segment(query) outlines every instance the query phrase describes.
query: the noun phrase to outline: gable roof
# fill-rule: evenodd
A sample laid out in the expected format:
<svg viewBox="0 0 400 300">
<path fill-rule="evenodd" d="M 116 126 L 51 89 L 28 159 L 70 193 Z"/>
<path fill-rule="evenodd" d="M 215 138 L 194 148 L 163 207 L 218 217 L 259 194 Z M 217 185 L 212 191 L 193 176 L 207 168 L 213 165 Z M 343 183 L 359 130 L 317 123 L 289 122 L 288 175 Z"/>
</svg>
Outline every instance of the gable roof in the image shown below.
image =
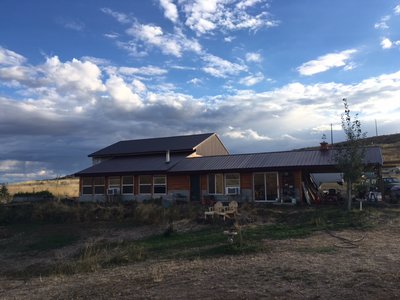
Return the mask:
<svg viewBox="0 0 400 300">
<path fill-rule="evenodd" d="M 220 156 L 214 156 L 191 158 L 187 158 L 179 162 L 168 171 L 171 172 L 185 172 L 220 171 L 270 169 L 302 167 L 329 167 L 334 168 L 336 164 L 335 158 L 336 150 L 332 149 L 327 151 L 313 150 L 288 151 L 280 152 L 259 153 L 249 154 L 243 154 Z M 379 147 L 367 147 L 364 159 L 364 164 L 383 164 L 381 151 Z"/>
<path fill-rule="evenodd" d="M 168 150 L 172 152 L 191 152 L 201 143 L 216 133 L 205 133 L 207 134 L 202 134 L 182 136 L 178 136 L 132 140 L 120 141 L 88 155 L 90 157 L 120 156 L 125 155 L 154 154 L 159 153 L 163 153 Z"/>
<path fill-rule="evenodd" d="M 167 172 L 170 168 L 178 162 L 184 159 L 187 155 L 171 155 L 169 163 L 166 164 L 165 155 L 148 155 L 146 156 L 133 156 L 117 157 L 110 159 L 104 161 L 98 164 L 94 165 L 75 174 L 77 176 L 83 176 L 112 175 L 135 174 L 158 173 L 163 173 Z"/>
</svg>

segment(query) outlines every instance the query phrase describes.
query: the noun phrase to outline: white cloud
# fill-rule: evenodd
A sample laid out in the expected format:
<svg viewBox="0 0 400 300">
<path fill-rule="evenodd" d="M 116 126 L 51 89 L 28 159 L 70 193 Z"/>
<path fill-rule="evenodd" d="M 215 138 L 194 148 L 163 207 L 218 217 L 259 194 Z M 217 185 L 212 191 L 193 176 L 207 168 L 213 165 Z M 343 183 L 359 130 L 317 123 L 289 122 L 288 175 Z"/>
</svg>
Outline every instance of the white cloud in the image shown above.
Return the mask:
<svg viewBox="0 0 400 300">
<path fill-rule="evenodd" d="M 224 134 L 224 135 L 233 139 L 239 139 L 252 140 L 259 141 L 272 140 L 270 137 L 261 135 L 257 132 L 252 129 L 247 129 L 243 130 L 239 129 L 235 129 L 234 127 L 230 127 L 230 130 Z"/>
<path fill-rule="evenodd" d="M 250 86 L 252 86 L 264 80 L 264 76 L 260 71 L 259 73 L 252 75 L 247 76 L 239 80 L 239 83 L 243 85 Z"/>
<path fill-rule="evenodd" d="M 388 27 L 387 23 L 390 19 L 390 16 L 388 15 L 383 17 L 382 17 L 380 21 L 379 22 L 374 24 L 374 28 L 377 29 L 386 30 L 384 29 L 389 29 L 389 25 Z"/>
<path fill-rule="evenodd" d="M 323 72 L 333 68 L 344 67 L 349 64 L 349 61 L 351 58 L 357 51 L 356 49 L 350 49 L 337 53 L 332 53 L 324 55 L 319 57 L 315 60 L 312 60 L 303 64 L 297 68 L 298 72 L 302 75 L 308 76 Z"/>
<path fill-rule="evenodd" d="M 250 53 L 246 53 L 246 61 L 249 62 L 255 62 L 257 63 L 262 61 L 262 57 L 261 54 L 254 52 L 248 52 Z"/>
<path fill-rule="evenodd" d="M 160 0 L 160 4 L 164 10 L 164 16 L 168 19 L 174 23 L 176 23 L 178 20 L 178 11 L 176 6 L 173 2 L 172 0 Z"/>
<path fill-rule="evenodd" d="M 165 54 L 168 55 L 172 55 L 178 57 L 182 57 L 182 52 L 187 51 L 198 53 L 200 53 L 202 49 L 201 46 L 197 40 L 187 38 L 179 28 L 176 28 L 174 34 L 166 33 L 165 35 L 161 27 L 153 25 L 145 24 L 134 23 L 132 27 L 127 30 L 127 33 L 132 36 L 138 41 L 142 42 L 146 46 L 155 46 Z"/>
<path fill-rule="evenodd" d="M 400 4 L 398 5 L 394 8 L 394 12 L 396 15 L 400 15 Z"/>
<path fill-rule="evenodd" d="M 246 9 L 260 3 L 264 3 L 267 1 L 261 0 L 237 1 L 215 0 L 196 0 L 194 1 L 182 0 L 183 8 L 186 18 L 185 24 L 199 35 L 208 33 L 212 33 L 216 30 L 237 30 L 246 29 L 254 31 L 264 27 L 270 27 L 277 26 L 278 22 L 272 19 L 271 15 L 265 11 L 259 14 L 252 15 L 246 11 Z"/>
<path fill-rule="evenodd" d="M 393 44 L 391 40 L 387 38 L 383 38 L 385 39 L 382 39 L 381 43 L 381 47 L 384 49 L 388 49 L 392 48 Z"/>
<path fill-rule="evenodd" d="M 65 28 L 77 31 L 81 31 L 85 28 L 85 24 L 83 22 L 77 21 L 68 21 L 64 23 L 64 26 Z"/>
<path fill-rule="evenodd" d="M 247 67 L 244 65 L 230 62 L 219 57 L 209 54 L 202 56 L 203 61 L 207 64 L 203 67 L 203 71 L 215 77 L 225 78 L 229 75 L 235 75 L 243 71 L 247 71 Z"/>
<path fill-rule="evenodd" d="M 122 108 L 128 111 L 131 111 L 138 108 L 142 107 L 143 104 L 139 95 L 133 92 L 130 87 L 126 84 L 122 78 L 116 76 L 112 76 L 106 81 L 107 90 L 117 105 Z"/>
<path fill-rule="evenodd" d="M 202 82 L 202 80 L 198 78 L 194 78 L 186 82 L 192 84 L 196 86 L 200 85 Z"/>
<path fill-rule="evenodd" d="M 131 22 L 131 19 L 126 14 L 114 11 L 109 8 L 101 8 L 101 10 L 102 12 L 111 16 L 117 20 L 119 22 L 123 24 L 126 24 Z"/>
<path fill-rule="evenodd" d="M 145 84 L 141 81 L 137 79 L 135 79 L 132 81 L 132 85 L 138 93 L 142 93 L 146 91 L 147 89 Z"/>
<path fill-rule="evenodd" d="M 26 60 L 26 58 L 19 54 L 15 52 L 4 48 L 0 46 L 0 65 L 7 65 L 12 66 L 19 65 L 23 64 Z"/>
<path fill-rule="evenodd" d="M 118 69 L 119 73 L 123 74 L 124 75 L 133 75 L 152 76 L 158 76 L 165 75 L 168 71 L 159 67 L 148 65 L 150 66 L 140 67 L 138 68 L 134 67 L 121 67 Z"/>
</svg>

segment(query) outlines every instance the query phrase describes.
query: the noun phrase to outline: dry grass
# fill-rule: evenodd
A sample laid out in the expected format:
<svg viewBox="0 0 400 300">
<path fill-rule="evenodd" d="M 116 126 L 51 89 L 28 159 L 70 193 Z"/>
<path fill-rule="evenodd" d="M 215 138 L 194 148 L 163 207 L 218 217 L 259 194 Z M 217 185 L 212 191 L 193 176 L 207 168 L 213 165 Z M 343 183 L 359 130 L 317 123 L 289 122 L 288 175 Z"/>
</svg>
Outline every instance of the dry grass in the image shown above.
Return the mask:
<svg viewBox="0 0 400 300">
<path fill-rule="evenodd" d="M 65 198 L 73 198 L 79 196 L 79 178 L 74 178 L 72 179 L 46 180 L 30 181 L 18 183 L 12 183 L 7 186 L 10 194 L 13 195 L 20 192 L 33 192 L 48 191 L 56 197 Z"/>
</svg>

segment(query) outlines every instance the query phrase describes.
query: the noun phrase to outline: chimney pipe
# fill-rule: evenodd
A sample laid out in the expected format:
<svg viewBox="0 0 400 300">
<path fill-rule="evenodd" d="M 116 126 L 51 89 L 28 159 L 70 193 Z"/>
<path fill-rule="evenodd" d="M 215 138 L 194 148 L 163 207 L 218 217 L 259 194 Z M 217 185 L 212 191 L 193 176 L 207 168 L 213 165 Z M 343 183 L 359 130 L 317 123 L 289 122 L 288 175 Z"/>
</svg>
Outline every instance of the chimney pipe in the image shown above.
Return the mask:
<svg viewBox="0 0 400 300">
<path fill-rule="evenodd" d="M 324 141 L 320 143 L 320 151 L 321 151 L 323 152 L 328 150 L 329 149 L 328 147 L 328 143 Z"/>
<path fill-rule="evenodd" d="M 164 162 L 169 163 L 170 161 L 170 150 L 167 150 L 166 153 L 166 161 Z"/>
</svg>

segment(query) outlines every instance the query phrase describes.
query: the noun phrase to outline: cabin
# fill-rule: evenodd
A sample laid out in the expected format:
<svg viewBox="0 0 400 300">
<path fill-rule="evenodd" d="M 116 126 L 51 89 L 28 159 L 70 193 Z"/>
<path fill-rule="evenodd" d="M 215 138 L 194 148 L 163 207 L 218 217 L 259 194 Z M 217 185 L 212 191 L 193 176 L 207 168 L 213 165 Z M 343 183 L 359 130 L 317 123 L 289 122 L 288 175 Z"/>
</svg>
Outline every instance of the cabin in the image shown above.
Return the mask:
<svg viewBox="0 0 400 300">
<path fill-rule="evenodd" d="M 302 202 L 308 197 L 312 183 L 312 174 L 337 172 L 335 158 L 335 150 L 322 143 L 320 149 L 242 154 L 230 154 L 219 138 L 215 133 L 123 141 L 111 145 L 89 155 L 92 159 L 92 166 L 75 174 L 80 178 L 80 201 L 111 201 L 117 199 L 125 201 L 141 201 L 153 198 L 165 198 L 173 200 L 198 202 L 222 201 L 286 203 L 292 204 Z M 373 170 L 380 172 L 383 162 L 380 147 L 367 147 L 363 161 Z"/>
</svg>

